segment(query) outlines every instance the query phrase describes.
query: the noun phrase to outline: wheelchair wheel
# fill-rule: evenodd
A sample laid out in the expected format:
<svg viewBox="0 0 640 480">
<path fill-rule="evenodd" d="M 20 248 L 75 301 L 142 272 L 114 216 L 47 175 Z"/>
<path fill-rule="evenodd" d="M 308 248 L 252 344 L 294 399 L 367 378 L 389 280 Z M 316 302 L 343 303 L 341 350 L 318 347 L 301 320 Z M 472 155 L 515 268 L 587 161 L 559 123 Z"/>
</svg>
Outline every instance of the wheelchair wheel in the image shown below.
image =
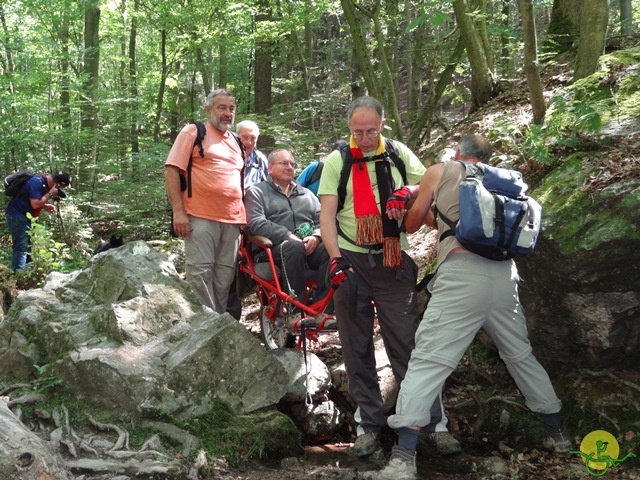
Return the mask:
<svg viewBox="0 0 640 480">
<path fill-rule="evenodd" d="M 272 350 L 282 348 L 293 348 L 296 344 L 296 336 L 289 332 L 282 318 L 273 320 L 269 316 L 265 314 L 265 307 L 262 307 L 260 311 L 261 331 L 261 338 L 266 348 Z"/>
</svg>

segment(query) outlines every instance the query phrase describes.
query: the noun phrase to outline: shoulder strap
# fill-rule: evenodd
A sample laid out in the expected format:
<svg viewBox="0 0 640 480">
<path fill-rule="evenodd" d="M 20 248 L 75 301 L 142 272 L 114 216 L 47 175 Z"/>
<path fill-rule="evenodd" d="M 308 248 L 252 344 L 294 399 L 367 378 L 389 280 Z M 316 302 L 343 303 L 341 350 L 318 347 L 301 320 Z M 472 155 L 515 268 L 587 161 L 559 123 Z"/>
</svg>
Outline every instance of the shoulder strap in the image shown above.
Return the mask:
<svg viewBox="0 0 640 480">
<path fill-rule="evenodd" d="M 346 186 L 351 173 L 351 167 L 354 161 L 350 151 L 349 143 L 339 148 L 343 164 L 341 169 L 337 191 L 338 195 L 338 205 L 337 212 L 343 209 L 346 196 Z"/>
<path fill-rule="evenodd" d="M 343 164 L 340 175 L 338 187 L 338 212 L 344 207 L 344 203 L 346 196 L 346 186 L 351 173 L 351 168 L 354 161 L 351 155 L 349 144 L 342 146 L 339 150 L 341 153 Z M 401 175 L 404 185 L 408 184 L 406 169 L 406 165 L 399 155 L 394 140 L 385 138 L 385 153 L 380 156 L 369 157 L 361 161 L 370 161 L 382 158 L 390 159 Z"/>
<path fill-rule="evenodd" d="M 437 204 L 434 203 L 434 217 L 437 219 L 439 216 L 443 221 L 449 228 L 449 230 L 445 231 L 441 234 L 439 238 L 439 242 L 441 242 L 446 238 L 451 236 L 455 236 L 457 223 L 452 221 L 446 216 L 437 208 Z M 469 176 L 474 176 L 478 173 L 479 169 L 474 167 L 473 162 L 468 162 L 457 160 L 454 161 L 461 164 L 465 170 L 465 178 Z M 446 167 L 443 173 L 443 177 L 446 173 Z"/>
<path fill-rule="evenodd" d="M 230 132 L 235 139 L 240 149 L 243 162 L 243 165 L 241 171 L 241 188 L 243 199 L 245 190 L 244 181 L 246 166 L 246 153 L 245 148 L 239 136 L 234 132 Z"/>
<path fill-rule="evenodd" d="M 197 121 L 193 122 L 197 129 L 197 133 L 193 148 L 198 147 L 201 158 L 204 158 L 204 151 L 202 143 L 206 135 L 206 127 L 204 123 Z M 244 179 L 245 167 L 244 163 L 245 159 L 245 149 L 238 135 L 234 132 L 230 132 L 238 143 L 243 161 L 243 166 L 241 172 L 241 187 L 244 196 Z M 191 181 L 192 163 L 192 158 L 190 157 L 187 167 L 187 193 L 190 198 L 192 195 Z"/>
<path fill-rule="evenodd" d="M 408 183 L 405 163 L 399 155 L 394 141 L 391 139 L 385 138 L 385 148 L 386 152 L 393 162 L 394 165 L 398 170 L 403 180 L 404 185 L 408 185 Z"/>
<path fill-rule="evenodd" d="M 195 120 L 194 125 L 196 126 L 197 132 L 196 138 L 194 142 L 194 148 L 198 147 L 201 158 L 204 158 L 204 152 L 202 143 L 204 138 L 206 134 L 206 127 L 204 123 Z M 192 197 L 191 177 L 192 167 L 192 158 L 190 155 L 189 161 L 187 167 L 187 189 L 188 197 Z"/>
<path fill-rule="evenodd" d="M 317 162 L 316 168 L 311 176 L 306 184 L 310 185 L 314 183 L 320 179 L 324 165 L 324 161 L 321 159 Z"/>
</svg>

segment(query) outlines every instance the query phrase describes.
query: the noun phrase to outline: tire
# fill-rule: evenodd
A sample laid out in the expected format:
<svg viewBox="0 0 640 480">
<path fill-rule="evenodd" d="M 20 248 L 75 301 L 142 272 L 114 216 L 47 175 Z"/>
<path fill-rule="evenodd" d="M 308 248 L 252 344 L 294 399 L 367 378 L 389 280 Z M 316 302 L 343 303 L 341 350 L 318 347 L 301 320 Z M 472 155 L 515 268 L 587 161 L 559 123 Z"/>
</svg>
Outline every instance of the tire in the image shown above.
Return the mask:
<svg viewBox="0 0 640 480">
<path fill-rule="evenodd" d="M 267 349 L 272 350 L 283 348 L 293 348 L 296 344 L 296 336 L 288 331 L 288 330 L 282 319 L 277 319 L 273 322 L 265 313 L 265 307 L 263 306 L 260 311 L 260 325 L 262 341 Z"/>
</svg>

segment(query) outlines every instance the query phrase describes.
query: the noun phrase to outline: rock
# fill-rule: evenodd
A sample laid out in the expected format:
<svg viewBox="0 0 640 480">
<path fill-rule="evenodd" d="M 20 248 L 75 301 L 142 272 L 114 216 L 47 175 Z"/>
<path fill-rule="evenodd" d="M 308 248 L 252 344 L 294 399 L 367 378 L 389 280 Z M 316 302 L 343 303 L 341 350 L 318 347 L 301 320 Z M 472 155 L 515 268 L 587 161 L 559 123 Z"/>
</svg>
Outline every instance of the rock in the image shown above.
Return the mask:
<svg viewBox="0 0 640 480">
<path fill-rule="evenodd" d="M 26 379 L 36 376 L 34 365 L 49 365 L 53 374 L 63 382 L 63 387 L 71 396 L 84 399 L 89 405 L 112 410 L 163 412 L 170 415 L 188 417 L 206 412 L 217 397 L 239 413 L 247 413 L 276 404 L 288 389 L 289 377 L 281 363 L 264 349 L 246 329 L 227 314 L 221 315 L 199 306 L 187 284 L 180 279 L 165 256 L 138 240 L 94 257 L 89 268 L 69 275 L 51 274 L 42 289 L 31 290 L 19 296 L 0 328 L 0 373 L 11 373 L 14 377 Z"/>
<path fill-rule="evenodd" d="M 320 396 L 326 394 L 331 384 L 331 377 L 327 366 L 314 354 L 308 351 L 306 360 L 302 351 L 290 349 L 273 350 L 273 355 L 280 361 L 287 372 L 289 376 L 289 386 L 282 400 L 293 402 L 305 402 L 308 393 L 312 399 L 316 399 Z"/>
</svg>

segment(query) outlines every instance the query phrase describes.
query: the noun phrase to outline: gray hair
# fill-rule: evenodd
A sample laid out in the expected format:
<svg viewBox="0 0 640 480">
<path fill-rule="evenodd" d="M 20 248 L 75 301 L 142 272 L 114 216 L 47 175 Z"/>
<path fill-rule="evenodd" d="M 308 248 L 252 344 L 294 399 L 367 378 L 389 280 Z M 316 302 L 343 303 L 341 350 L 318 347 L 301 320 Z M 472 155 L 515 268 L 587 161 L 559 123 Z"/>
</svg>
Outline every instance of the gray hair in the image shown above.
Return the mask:
<svg viewBox="0 0 640 480">
<path fill-rule="evenodd" d="M 209 93 L 207 97 L 205 102 L 205 106 L 209 107 L 213 106 L 215 96 L 228 96 L 233 97 L 233 95 L 230 90 L 222 89 L 216 89 Z"/>
<path fill-rule="evenodd" d="M 260 131 L 258 126 L 254 121 L 250 120 L 243 120 L 236 125 L 236 132 L 238 132 L 239 133 L 241 129 L 246 128 L 255 131 L 257 136 L 259 136 Z"/>
<path fill-rule="evenodd" d="M 277 149 L 272 151 L 268 156 L 267 159 L 269 164 L 273 164 L 275 161 L 277 156 L 282 153 L 285 152 L 292 156 L 293 159 L 293 156 L 290 151 L 280 148 L 282 149 Z"/>
<path fill-rule="evenodd" d="M 373 97 L 367 96 L 363 96 L 355 99 L 350 105 L 347 112 L 347 117 L 350 121 L 354 111 L 359 108 L 373 109 L 379 114 L 381 118 L 384 118 L 384 108 L 381 102 Z"/>
<path fill-rule="evenodd" d="M 484 163 L 488 163 L 492 154 L 492 148 L 488 141 L 483 137 L 479 135 L 467 135 L 461 139 L 457 146 L 458 151 L 462 157 L 474 157 Z"/>
</svg>

